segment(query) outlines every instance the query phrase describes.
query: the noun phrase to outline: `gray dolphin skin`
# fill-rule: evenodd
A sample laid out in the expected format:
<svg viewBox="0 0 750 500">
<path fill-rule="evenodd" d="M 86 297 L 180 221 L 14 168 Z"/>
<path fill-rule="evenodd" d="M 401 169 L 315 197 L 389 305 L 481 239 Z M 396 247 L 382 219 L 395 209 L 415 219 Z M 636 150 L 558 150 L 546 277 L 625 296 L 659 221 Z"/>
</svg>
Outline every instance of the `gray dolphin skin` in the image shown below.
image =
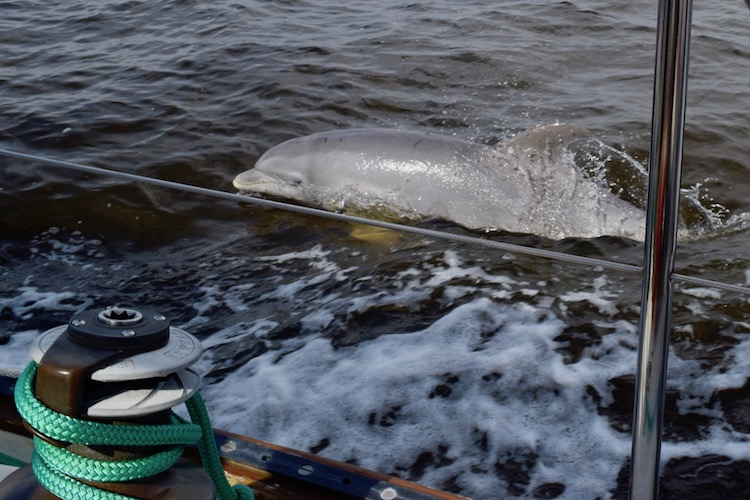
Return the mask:
<svg viewBox="0 0 750 500">
<path fill-rule="evenodd" d="M 563 124 L 542 126 L 519 134 L 494 146 L 489 146 L 430 133 L 385 129 L 351 129 L 319 133 L 283 142 L 264 153 L 254 167 L 238 175 L 233 182 L 234 187 L 243 192 L 292 200 L 330 210 L 354 211 L 365 216 L 396 216 L 409 219 L 441 218 L 475 230 L 497 230 L 534 234 L 551 239 L 612 235 L 643 241 L 645 218 L 644 211 L 623 200 L 582 173 L 571 161 L 564 161 L 564 147 L 575 139 L 590 135 L 582 128 Z"/>
</svg>

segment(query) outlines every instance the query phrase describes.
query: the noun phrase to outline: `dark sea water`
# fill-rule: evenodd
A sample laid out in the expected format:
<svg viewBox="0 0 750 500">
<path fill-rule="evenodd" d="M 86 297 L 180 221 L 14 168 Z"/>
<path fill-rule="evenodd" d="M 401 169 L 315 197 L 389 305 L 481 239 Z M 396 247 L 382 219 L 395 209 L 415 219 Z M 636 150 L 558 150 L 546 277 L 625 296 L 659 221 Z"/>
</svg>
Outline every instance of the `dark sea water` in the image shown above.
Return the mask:
<svg viewBox="0 0 750 500">
<path fill-rule="evenodd" d="M 4 158 L 0 168 L 0 367 L 11 372 L 24 367 L 29 341 L 40 332 L 65 322 L 77 310 L 119 302 L 156 308 L 204 341 L 205 395 L 216 425 L 477 498 L 625 498 L 641 277 L 410 235 L 368 231 L 343 223 L 223 201 Z M 589 129 L 602 146 L 575 156 L 582 169 L 608 172 L 611 187 L 644 205 L 642 186 L 628 172 L 645 168 L 648 156 L 657 4 L 643 1 L 465 2 L 202 1 L 25 1 L 0 1 L 0 147 L 229 191 L 234 176 L 251 167 L 264 151 L 286 139 L 333 129 L 372 127 L 428 131 L 491 144 L 538 125 L 565 122 Z M 750 172 L 749 145 L 750 12 L 741 1 L 709 0 L 695 4 L 682 188 L 691 203 L 678 251 L 677 272 L 733 284 L 750 283 Z M 750 487 L 750 306 L 747 295 L 678 284 L 668 387 L 662 487 L 663 498 L 745 498 Z M 634 264 L 642 262 L 642 244 L 614 237 L 552 241 L 533 235 L 471 232 L 444 221 L 425 221 L 424 227 Z"/>
</svg>

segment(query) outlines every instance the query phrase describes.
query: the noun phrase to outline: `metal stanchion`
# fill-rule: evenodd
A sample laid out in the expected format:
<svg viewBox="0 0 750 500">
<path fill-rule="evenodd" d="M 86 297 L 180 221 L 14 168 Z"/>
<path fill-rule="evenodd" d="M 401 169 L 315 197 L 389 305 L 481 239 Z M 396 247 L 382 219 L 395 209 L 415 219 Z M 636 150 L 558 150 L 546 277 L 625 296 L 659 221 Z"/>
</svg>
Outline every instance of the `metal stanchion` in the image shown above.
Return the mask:
<svg viewBox="0 0 750 500">
<path fill-rule="evenodd" d="M 631 468 L 630 498 L 634 500 L 652 499 L 657 497 L 666 381 L 667 362 L 672 304 L 672 278 L 676 243 L 684 125 L 692 0 L 660 0 L 659 6 L 649 182 L 645 247 L 644 278 L 641 307 L 639 354 L 637 370 Z"/>
</svg>

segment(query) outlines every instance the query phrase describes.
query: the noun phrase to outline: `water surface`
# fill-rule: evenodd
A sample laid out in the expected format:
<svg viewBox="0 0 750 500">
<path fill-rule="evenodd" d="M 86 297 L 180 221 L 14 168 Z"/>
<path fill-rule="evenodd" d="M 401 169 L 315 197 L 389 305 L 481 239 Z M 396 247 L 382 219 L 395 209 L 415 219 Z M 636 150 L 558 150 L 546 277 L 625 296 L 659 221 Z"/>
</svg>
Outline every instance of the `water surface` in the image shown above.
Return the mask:
<svg viewBox="0 0 750 500">
<path fill-rule="evenodd" d="M 216 425 L 478 498 L 625 498 L 641 277 L 406 235 L 363 235 L 350 225 L 198 197 L 4 158 L 0 163 L 1 367 L 21 369 L 30 339 L 84 308 L 119 302 L 155 307 L 204 341 L 208 352 L 199 367 L 207 374 L 204 392 Z M 0 140 L 2 147 L 227 190 L 234 175 L 250 167 L 265 150 L 286 139 L 330 129 L 372 126 L 435 132 L 489 144 L 543 123 L 568 122 L 588 129 L 608 148 L 575 160 L 583 169 L 617 169 L 647 162 L 657 6 L 649 2 L 397 2 L 350 4 L 326 1 L 84 1 L 0 2 Z M 748 488 L 750 414 L 747 410 L 748 297 L 680 284 L 676 298 L 668 393 L 662 490 L 665 498 L 742 498 Z M 711 0 L 695 5 L 683 186 L 709 215 L 678 247 L 678 271 L 738 285 L 749 281 L 747 215 L 750 196 L 746 78 L 750 71 L 749 13 L 742 3 Z M 630 263 L 640 263 L 642 246 L 619 238 L 549 241 L 535 236 L 496 233 L 485 237 Z M 639 197 L 631 178 L 615 175 L 614 186 Z M 450 223 L 429 220 L 424 227 L 470 234 Z"/>
</svg>

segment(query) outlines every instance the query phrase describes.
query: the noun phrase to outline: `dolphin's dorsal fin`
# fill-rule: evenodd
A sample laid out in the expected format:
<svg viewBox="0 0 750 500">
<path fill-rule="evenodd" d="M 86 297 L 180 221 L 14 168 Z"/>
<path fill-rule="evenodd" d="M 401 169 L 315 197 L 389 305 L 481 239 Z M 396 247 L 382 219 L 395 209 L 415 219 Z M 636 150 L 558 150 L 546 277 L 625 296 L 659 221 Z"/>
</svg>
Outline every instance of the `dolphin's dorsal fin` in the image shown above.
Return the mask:
<svg viewBox="0 0 750 500">
<path fill-rule="evenodd" d="M 519 150 L 535 150 L 541 152 L 547 151 L 553 152 L 577 139 L 588 137 L 592 135 L 588 130 L 571 124 L 546 124 L 521 132 L 516 135 L 497 144 L 495 148 L 500 148 L 504 149 L 511 148 Z"/>
</svg>

